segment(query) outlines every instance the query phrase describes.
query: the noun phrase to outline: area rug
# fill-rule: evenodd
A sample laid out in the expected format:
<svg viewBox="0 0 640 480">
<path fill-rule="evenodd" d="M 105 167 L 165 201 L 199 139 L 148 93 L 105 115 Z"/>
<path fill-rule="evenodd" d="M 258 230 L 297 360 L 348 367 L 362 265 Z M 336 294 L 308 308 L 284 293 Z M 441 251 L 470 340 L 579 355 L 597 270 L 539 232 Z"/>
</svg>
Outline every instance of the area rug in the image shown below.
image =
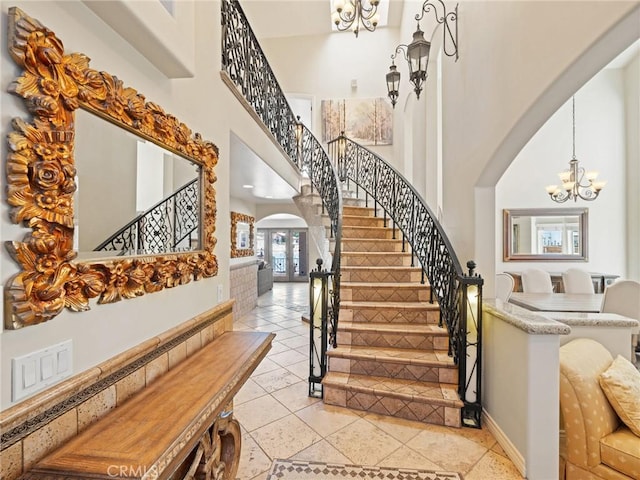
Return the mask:
<svg viewBox="0 0 640 480">
<path fill-rule="evenodd" d="M 457 473 L 426 470 L 365 466 L 335 464 L 318 462 L 275 459 L 266 480 L 322 480 L 345 479 L 370 479 L 393 480 L 463 480 L 462 476 Z"/>
</svg>

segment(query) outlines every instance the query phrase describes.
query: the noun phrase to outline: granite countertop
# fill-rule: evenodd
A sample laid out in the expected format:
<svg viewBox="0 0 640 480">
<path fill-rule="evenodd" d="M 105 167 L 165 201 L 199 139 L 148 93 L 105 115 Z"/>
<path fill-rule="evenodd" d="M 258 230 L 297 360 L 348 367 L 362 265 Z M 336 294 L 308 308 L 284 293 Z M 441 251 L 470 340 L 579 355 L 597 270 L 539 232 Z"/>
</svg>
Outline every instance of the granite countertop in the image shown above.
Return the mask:
<svg viewBox="0 0 640 480">
<path fill-rule="evenodd" d="M 496 299 L 483 299 L 483 308 L 496 317 L 530 334 L 539 335 L 565 335 L 571 333 L 571 326 L 597 326 L 620 327 L 638 327 L 640 324 L 637 320 L 612 313 L 561 312 L 535 312 L 516 305 Z"/>
<path fill-rule="evenodd" d="M 600 326 L 623 327 L 637 327 L 639 324 L 638 320 L 612 313 L 596 313 L 574 312 L 545 312 L 539 314 L 552 319 L 558 321 L 570 326 Z"/>
<path fill-rule="evenodd" d="M 563 322 L 560 322 L 536 312 L 531 311 L 510 303 L 506 303 L 498 299 L 483 299 L 483 308 L 496 317 L 530 334 L 539 335 L 566 335 L 571 332 L 571 328 Z"/>
</svg>

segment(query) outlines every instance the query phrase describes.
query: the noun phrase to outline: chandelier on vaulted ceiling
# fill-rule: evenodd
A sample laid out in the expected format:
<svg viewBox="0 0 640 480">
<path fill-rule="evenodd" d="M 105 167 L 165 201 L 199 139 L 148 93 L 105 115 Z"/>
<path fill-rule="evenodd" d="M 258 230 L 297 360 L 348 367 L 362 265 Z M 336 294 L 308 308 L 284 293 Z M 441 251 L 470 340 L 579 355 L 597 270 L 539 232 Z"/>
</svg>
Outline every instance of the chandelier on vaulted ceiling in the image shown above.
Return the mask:
<svg viewBox="0 0 640 480">
<path fill-rule="evenodd" d="M 546 186 L 546 191 L 554 202 L 563 203 L 572 198 L 575 202 L 579 198 L 588 201 L 595 200 L 606 183 L 605 181 L 595 181 L 598 175 L 598 171 L 587 171 L 580 166 L 575 154 L 575 95 L 572 99 L 572 122 L 573 128 L 572 132 L 573 144 L 573 149 L 572 158 L 569 162 L 569 168 L 558 174 L 563 186 L 552 185 Z"/>
<path fill-rule="evenodd" d="M 356 37 L 358 37 L 360 27 L 364 27 L 368 31 L 373 32 L 378 24 L 380 17 L 378 13 L 378 6 L 381 0 L 333 0 L 332 21 L 336 26 L 339 31 L 344 31 L 350 28 L 354 31 Z"/>
</svg>

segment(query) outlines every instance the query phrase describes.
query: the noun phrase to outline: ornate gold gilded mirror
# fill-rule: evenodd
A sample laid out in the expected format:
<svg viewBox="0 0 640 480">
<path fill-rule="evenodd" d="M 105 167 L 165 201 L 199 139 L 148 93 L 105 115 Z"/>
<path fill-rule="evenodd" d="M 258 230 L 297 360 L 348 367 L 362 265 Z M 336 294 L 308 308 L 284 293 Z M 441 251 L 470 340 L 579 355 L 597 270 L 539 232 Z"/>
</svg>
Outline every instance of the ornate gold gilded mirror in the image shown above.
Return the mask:
<svg viewBox="0 0 640 480">
<path fill-rule="evenodd" d="M 503 261 L 525 260 L 546 261 L 554 260 L 569 261 L 586 261 L 588 257 L 588 208 L 563 208 L 561 209 L 504 209 L 503 214 Z"/>
<path fill-rule="evenodd" d="M 9 280 L 5 293 L 5 323 L 7 328 L 18 328 L 50 320 L 66 308 L 76 311 L 89 310 L 89 299 L 97 298 L 98 303 L 108 303 L 139 296 L 216 275 L 219 267 L 214 253 L 216 208 L 214 184 L 218 150 L 214 144 L 204 140 L 176 118 L 109 73 L 90 69 L 88 57 L 81 53 L 65 54 L 62 42 L 53 32 L 17 8 L 9 8 L 8 29 L 10 55 L 24 71 L 9 87 L 9 91 L 24 98 L 27 109 L 33 115 L 32 124 L 18 117 L 12 120 L 13 131 L 8 134 L 9 151 L 7 161 L 7 196 L 12 222 L 23 224 L 31 229 L 22 242 L 6 242 L 8 251 L 22 270 Z M 76 167 L 74 154 L 76 112 L 79 107 L 86 110 L 199 166 L 199 243 L 199 250 L 182 253 L 140 255 L 96 261 L 74 262 L 78 253 L 74 250 L 74 197 L 76 190 Z M 110 199 L 104 199 L 107 209 Z"/>
<path fill-rule="evenodd" d="M 231 212 L 231 257 L 234 258 L 254 255 L 254 218 L 248 215 L 235 212 Z"/>
</svg>

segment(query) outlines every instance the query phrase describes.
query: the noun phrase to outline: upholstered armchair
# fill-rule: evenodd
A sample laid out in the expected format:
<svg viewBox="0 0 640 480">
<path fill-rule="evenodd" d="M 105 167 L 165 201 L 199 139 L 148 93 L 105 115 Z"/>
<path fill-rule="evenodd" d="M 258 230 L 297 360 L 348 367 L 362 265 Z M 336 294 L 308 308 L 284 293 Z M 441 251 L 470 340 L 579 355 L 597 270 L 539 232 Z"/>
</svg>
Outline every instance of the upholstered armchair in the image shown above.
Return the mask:
<svg viewBox="0 0 640 480">
<path fill-rule="evenodd" d="M 640 437 L 627 427 L 616 412 L 611 403 L 609 385 L 603 385 L 608 393 L 601 386 L 601 377 L 614 374 L 615 367 L 622 361 L 626 362 L 622 367 L 623 375 L 616 377 L 621 380 L 623 392 L 631 393 L 631 404 L 640 387 L 640 377 L 634 377 L 634 373 L 624 369 L 631 363 L 619 357 L 616 361 L 616 366 L 610 353 L 599 343 L 593 340 L 581 338 L 572 341 L 560 347 L 560 403 L 566 437 L 565 480 L 587 480 L 604 479 L 609 480 L 640 479 Z M 625 422 L 637 421 L 637 411 L 630 420 L 624 415 Z M 626 375 L 631 373 L 631 380 L 627 383 Z M 630 400 L 626 397 L 623 402 Z M 632 423 L 634 429 L 638 428 Z M 640 403 L 640 398 L 635 399 Z"/>
</svg>

